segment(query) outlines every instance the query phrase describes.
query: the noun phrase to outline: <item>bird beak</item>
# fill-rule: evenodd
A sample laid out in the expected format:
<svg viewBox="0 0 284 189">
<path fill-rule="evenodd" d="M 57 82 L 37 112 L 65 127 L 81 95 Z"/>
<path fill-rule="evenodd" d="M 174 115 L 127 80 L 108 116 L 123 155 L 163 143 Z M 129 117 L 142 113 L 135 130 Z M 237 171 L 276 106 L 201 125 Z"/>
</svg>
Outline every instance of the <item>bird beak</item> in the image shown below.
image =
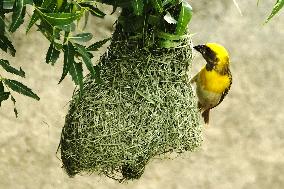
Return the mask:
<svg viewBox="0 0 284 189">
<path fill-rule="evenodd" d="M 194 46 L 193 48 L 202 54 L 206 53 L 205 52 L 205 47 L 207 46 L 203 45 L 196 45 L 198 46 Z"/>
</svg>

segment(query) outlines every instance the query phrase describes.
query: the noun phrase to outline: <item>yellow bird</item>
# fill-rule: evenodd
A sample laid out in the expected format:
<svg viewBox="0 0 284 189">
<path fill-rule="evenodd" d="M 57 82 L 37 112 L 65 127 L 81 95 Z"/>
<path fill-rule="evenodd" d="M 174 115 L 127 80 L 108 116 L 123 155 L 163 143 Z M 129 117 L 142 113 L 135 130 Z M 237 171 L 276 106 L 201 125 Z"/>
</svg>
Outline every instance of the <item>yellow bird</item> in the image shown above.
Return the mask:
<svg viewBox="0 0 284 189">
<path fill-rule="evenodd" d="M 229 67 L 230 63 L 228 51 L 222 46 L 218 44 L 214 43 L 208 43 L 204 45 L 198 45 L 194 47 L 197 51 L 201 53 L 203 57 L 207 62 L 205 66 L 191 79 L 191 83 L 196 82 L 196 91 L 198 98 L 198 106 L 202 114 L 205 123 L 209 125 L 209 114 L 210 110 L 218 105 L 222 102 L 224 98 L 227 94 L 231 86 L 232 82 L 232 76 Z"/>
</svg>

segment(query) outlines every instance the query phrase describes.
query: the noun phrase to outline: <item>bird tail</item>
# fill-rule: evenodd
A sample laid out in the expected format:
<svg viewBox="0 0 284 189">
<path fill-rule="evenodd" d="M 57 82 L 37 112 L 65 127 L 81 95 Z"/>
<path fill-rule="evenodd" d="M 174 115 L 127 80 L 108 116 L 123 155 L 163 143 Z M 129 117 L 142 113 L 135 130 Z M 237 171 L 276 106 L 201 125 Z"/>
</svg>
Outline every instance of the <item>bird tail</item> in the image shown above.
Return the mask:
<svg viewBox="0 0 284 189">
<path fill-rule="evenodd" d="M 209 125 L 209 115 L 210 109 L 205 110 L 202 114 L 202 116 L 206 125 Z"/>
</svg>

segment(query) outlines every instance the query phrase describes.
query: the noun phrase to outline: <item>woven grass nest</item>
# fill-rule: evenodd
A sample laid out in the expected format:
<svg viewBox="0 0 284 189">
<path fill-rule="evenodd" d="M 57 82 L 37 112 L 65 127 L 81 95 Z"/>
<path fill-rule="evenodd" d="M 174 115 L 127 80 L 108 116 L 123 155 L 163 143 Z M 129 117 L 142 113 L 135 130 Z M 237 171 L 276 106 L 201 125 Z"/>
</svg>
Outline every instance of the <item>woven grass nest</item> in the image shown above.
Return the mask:
<svg viewBox="0 0 284 189">
<path fill-rule="evenodd" d="M 107 176 L 120 181 L 140 178 L 148 162 L 154 157 L 164 157 L 160 155 L 171 153 L 181 153 L 187 151 L 193 151 L 202 142 L 200 119 L 194 94 L 188 82 L 187 71 L 192 59 L 192 46 L 189 38 L 184 39 L 179 47 L 168 49 L 154 47 L 150 49 L 139 47 L 136 41 L 124 35 L 117 29 L 113 35 L 111 44 L 107 52 L 100 58 L 100 75 L 102 81 L 100 85 L 88 76 L 84 79 L 84 92 L 80 99 L 78 90 L 74 92 L 62 132 L 60 146 L 63 166 L 70 177 L 80 173 L 95 173 Z"/>
</svg>

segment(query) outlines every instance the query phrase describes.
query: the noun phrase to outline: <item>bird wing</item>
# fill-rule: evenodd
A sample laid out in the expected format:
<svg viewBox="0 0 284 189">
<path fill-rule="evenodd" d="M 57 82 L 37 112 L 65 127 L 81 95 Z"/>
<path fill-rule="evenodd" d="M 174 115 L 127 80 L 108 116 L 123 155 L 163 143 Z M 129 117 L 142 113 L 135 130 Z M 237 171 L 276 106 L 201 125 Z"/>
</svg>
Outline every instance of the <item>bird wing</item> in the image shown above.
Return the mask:
<svg viewBox="0 0 284 189">
<path fill-rule="evenodd" d="M 230 72 L 229 71 L 230 82 L 229 86 L 225 89 L 220 98 L 219 102 L 214 106 L 209 109 L 211 109 L 219 105 L 223 100 L 228 93 L 230 89 L 232 82 L 232 77 Z"/>
</svg>

